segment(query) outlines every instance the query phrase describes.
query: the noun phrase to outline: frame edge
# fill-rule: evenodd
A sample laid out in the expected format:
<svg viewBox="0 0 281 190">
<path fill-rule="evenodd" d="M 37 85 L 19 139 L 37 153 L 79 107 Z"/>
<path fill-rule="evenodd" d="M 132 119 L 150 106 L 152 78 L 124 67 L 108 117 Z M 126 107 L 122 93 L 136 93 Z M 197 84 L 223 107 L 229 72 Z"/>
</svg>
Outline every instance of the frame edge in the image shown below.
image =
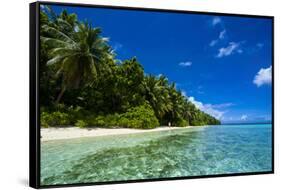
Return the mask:
<svg viewBox="0 0 281 190">
<path fill-rule="evenodd" d="M 30 50 L 29 57 L 29 95 L 29 186 L 34 188 L 38 188 L 40 187 L 39 183 L 40 181 L 38 173 L 39 170 L 38 165 L 39 160 L 37 155 L 38 151 L 38 141 L 37 108 L 37 71 L 38 49 L 37 37 L 38 35 L 38 3 L 34 2 L 29 4 L 29 52 Z"/>
<path fill-rule="evenodd" d="M 30 130 L 29 134 L 30 146 L 30 160 L 29 158 L 30 165 L 29 186 L 38 189 L 71 187 L 88 186 L 99 185 L 122 184 L 135 183 L 168 181 L 192 179 L 223 177 L 228 177 L 271 174 L 275 174 L 274 161 L 274 111 L 274 15 L 254 15 L 242 14 L 201 11 L 179 10 L 165 9 L 151 8 L 147 7 L 143 8 L 139 7 L 132 7 L 112 5 L 91 4 L 79 3 L 56 2 L 42 1 L 38 1 L 36 2 L 30 3 L 30 93 L 29 97 L 30 105 L 29 123 Z M 39 52 L 39 10 L 40 4 L 67 6 L 75 6 L 99 8 L 126 10 L 153 11 L 161 12 L 180 13 L 201 14 L 210 15 L 225 16 L 244 17 L 255 18 L 272 19 L 272 68 L 273 66 L 272 75 L 272 138 L 272 170 L 264 172 L 250 172 L 246 173 L 224 174 L 215 175 L 179 177 L 171 178 L 163 178 L 139 180 L 112 181 L 108 182 L 99 182 L 71 184 L 47 185 L 40 185 L 40 139 L 39 116 L 36 114 L 40 114 L 38 108 L 39 104 L 38 99 L 39 88 L 38 84 Z"/>
</svg>

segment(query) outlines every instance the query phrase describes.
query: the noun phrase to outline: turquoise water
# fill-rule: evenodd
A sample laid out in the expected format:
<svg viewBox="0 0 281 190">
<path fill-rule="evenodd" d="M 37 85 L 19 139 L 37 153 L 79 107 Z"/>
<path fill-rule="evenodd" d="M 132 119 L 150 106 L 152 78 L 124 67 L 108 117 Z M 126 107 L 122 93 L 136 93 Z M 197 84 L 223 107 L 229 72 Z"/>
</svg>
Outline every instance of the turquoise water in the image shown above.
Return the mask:
<svg viewBox="0 0 281 190">
<path fill-rule="evenodd" d="M 262 125 L 230 125 L 212 126 L 203 128 L 189 129 L 187 128 L 168 131 L 152 132 L 138 134 L 109 136 L 105 137 L 95 137 L 75 139 L 49 141 L 41 143 L 41 185 L 67 184 L 76 183 L 102 182 L 111 181 L 160 178 L 169 177 L 189 176 L 251 172 L 271 171 L 272 152 L 271 141 L 272 128 L 270 124 L 264 124 Z"/>
</svg>

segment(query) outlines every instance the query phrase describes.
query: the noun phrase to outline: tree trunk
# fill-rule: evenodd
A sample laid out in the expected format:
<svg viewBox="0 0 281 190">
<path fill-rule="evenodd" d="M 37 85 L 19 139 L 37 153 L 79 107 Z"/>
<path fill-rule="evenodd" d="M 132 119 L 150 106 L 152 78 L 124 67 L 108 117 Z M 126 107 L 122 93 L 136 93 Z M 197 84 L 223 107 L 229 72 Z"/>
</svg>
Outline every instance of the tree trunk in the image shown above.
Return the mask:
<svg viewBox="0 0 281 190">
<path fill-rule="evenodd" d="M 61 91 L 58 96 L 55 102 L 57 105 L 59 103 L 66 89 L 65 85 L 64 87 L 62 87 Z"/>
</svg>

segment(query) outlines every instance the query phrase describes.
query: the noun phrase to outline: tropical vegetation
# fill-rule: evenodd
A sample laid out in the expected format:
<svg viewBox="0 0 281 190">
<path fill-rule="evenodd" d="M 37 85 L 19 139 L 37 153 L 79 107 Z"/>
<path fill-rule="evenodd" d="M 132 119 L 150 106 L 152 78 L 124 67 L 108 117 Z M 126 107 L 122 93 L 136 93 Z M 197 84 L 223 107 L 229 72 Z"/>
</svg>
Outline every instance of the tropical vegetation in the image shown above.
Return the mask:
<svg viewBox="0 0 281 190">
<path fill-rule="evenodd" d="M 52 126 L 61 126 L 74 125 L 80 127 L 89 127 L 93 126 L 106 127 L 118 127 L 141 128 L 145 129 L 154 128 L 161 125 L 181 126 L 194 125 L 205 125 L 220 124 L 219 120 L 199 110 L 180 90 L 176 88 L 175 83 L 171 82 L 164 75 L 156 76 L 145 74 L 143 67 L 136 57 L 122 61 L 115 59 L 116 55 L 113 49 L 109 44 L 107 38 L 102 37 L 102 29 L 98 27 L 93 27 L 91 23 L 79 21 L 76 14 L 70 14 L 65 10 L 58 15 L 49 7 L 45 6 L 44 10 L 40 11 L 40 67 L 39 71 L 40 79 L 40 96 L 41 126 L 45 127 Z"/>
</svg>

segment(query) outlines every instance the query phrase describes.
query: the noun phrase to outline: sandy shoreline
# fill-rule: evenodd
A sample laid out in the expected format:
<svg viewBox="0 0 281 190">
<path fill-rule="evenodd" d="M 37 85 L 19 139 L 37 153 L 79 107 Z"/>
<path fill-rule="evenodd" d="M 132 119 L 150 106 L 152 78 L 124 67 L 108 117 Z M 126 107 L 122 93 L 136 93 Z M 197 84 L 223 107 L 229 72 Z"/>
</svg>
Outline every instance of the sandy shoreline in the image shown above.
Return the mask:
<svg viewBox="0 0 281 190">
<path fill-rule="evenodd" d="M 106 128 L 83 128 L 73 127 L 55 128 L 57 127 L 43 128 L 41 130 L 41 141 L 48 141 L 53 140 L 68 139 L 86 137 L 92 137 L 103 136 L 112 135 L 129 134 L 142 133 L 158 131 L 174 130 L 179 129 L 190 128 L 194 128 L 194 126 L 180 127 L 173 127 L 163 126 L 165 127 L 160 127 L 153 129 L 139 129 L 119 128 L 112 128 L 114 129 Z"/>
</svg>

